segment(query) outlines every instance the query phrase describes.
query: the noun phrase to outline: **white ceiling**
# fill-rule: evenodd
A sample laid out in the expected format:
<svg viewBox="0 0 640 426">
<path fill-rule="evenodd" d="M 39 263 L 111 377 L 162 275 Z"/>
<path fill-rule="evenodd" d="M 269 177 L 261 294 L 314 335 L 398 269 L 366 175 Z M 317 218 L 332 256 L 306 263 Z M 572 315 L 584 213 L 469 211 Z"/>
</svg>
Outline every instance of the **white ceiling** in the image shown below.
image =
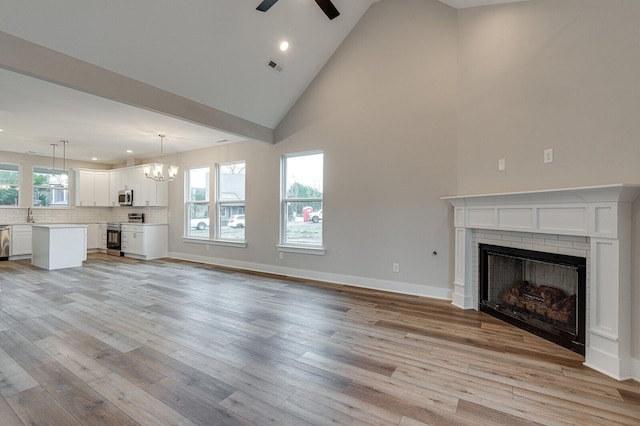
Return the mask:
<svg viewBox="0 0 640 426">
<path fill-rule="evenodd" d="M 332 0 L 342 15 L 330 22 L 313 0 L 281 0 L 266 13 L 254 10 L 261 0 L 139 0 L 134 1 L 114 0 L 104 2 L 80 0 L 2 0 L 1 31 L 230 114 L 271 129 L 275 128 L 369 7 L 378 0 Z M 159 148 L 158 132 L 166 133 L 165 152 L 183 151 L 241 140 L 245 138 L 98 97 L 6 70 L 0 57 L 0 130 L 0 151 L 51 153 L 50 144 L 62 139 L 69 140 L 67 157 L 85 161 L 96 157 L 100 163 L 113 164 L 124 162 L 128 157 L 145 158 L 157 155 Z M 456 8 L 502 3 L 506 0 L 439 0 Z M 271 59 L 284 67 L 279 74 L 265 65 Z M 285 38 L 290 44 L 289 51 L 282 53 L 277 46 Z"/>
</svg>

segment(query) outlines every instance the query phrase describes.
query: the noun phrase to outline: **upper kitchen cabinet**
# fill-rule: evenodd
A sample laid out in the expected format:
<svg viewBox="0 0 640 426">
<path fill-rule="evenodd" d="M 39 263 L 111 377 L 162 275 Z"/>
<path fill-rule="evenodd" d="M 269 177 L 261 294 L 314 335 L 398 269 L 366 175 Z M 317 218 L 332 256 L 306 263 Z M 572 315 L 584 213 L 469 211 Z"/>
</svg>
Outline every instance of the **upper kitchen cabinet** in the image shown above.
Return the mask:
<svg viewBox="0 0 640 426">
<path fill-rule="evenodd" d="M 109 205 L 113 207 L 119 206 L 118 195 L 118 191 L 125 188 L 122 182 L 122 172 L 119 170 L 111 170 L 109 173 L 109 184 L 110 188 L 109 193 Z"/>
<path fill-rule="evenodd" d="M 110 193 L 110 172 L 108 171 L 81 169 L 76 169 L 76 198 L 75 202 L 76 206 L 89 207 L 95 207 L 93 206 L 104 207 L 111 206 Z"/>
<path fill-rule="evenodd" d="M 144 173 L 144 165 L 123 169 L 123 179 L 126 184 L 123 189 L 133 189 L 133 206 L 168 206 L 168 192 L 166 184 L 157 182 L 152 179 L 147 178 Z"/>
<path fill-rule="evenodd" d="M 158 182 L 145 177 L 143 165 L 106 171 L 102 170 L 76 169 L 76 205 L 81 207 L 94 206 L 112 207 L 119 206 L 118 197 L 118 191 L 126 189 L 133 190 L 133 206 L 139 207 L 154 206 L 168 207 L 168 188 L 166 183 Z"/>
</svg>

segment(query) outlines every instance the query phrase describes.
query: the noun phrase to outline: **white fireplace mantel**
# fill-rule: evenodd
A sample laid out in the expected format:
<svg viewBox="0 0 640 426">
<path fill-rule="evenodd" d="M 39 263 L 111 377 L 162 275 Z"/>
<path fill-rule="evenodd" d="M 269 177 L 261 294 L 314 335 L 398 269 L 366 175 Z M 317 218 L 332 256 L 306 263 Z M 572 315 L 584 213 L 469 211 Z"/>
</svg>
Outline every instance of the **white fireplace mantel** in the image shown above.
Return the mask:
<svg viewBox="0 0 640 426">
<path fill-rule="evenodd" d="M 442 197 L 454 206 L 455 256 L 453 304 L 464 309 L 478 309 L 473 304 L 472 286 L 473 270 L 471 233 L 473 229 L 483 229 L 545 234 L 580 236 L 589 237 L 590 245 L 590 298 L 585 365 L 620 380 L 632 378 L 631 338 L 632 334 L 631 300 L 631 204 L 640 192 L 640 185 L 615 184 L 609 185 L 511 193 Z"/>
</svg>

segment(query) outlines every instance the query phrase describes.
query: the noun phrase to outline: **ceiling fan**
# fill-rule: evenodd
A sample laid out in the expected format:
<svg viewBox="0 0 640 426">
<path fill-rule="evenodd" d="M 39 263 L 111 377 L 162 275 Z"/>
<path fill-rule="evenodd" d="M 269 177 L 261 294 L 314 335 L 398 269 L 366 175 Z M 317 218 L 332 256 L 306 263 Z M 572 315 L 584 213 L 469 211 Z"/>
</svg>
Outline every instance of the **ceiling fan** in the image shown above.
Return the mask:
<svg viewBox="0 0 640 426">
<path fill-rule="evenodd" d="M 335 18 L 340 15 L 340 13 L 333 4 L 330 0 L 315 0 L 319 7 L 320 7 L 330 20 Z M 263 0 L 260 4 L 256 9 L 260 11 L 265 12 L 269 10 L 278 0 Z"/>
</svg>

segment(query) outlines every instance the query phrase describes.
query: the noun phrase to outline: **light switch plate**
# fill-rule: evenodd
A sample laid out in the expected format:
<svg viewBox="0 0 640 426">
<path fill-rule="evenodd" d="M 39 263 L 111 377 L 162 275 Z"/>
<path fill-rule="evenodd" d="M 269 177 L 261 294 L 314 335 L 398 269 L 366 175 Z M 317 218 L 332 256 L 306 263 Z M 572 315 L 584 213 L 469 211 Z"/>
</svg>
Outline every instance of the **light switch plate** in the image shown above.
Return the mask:
<svg viewBox="0 0 640 426">
<path fill-rule="evenodd" d="M 506 169 L 506 159 L 502 158 L 503 159 L 499 159 L 498 164 L 498 170 L 501 171 L 505 171 Z"/>
<path fill-rule="evenodd" d="M 544 152 L 544 163 L 551 163 L 554 161 L 553 156 L 553 149 L 545 149 Z"/>
</svg>

